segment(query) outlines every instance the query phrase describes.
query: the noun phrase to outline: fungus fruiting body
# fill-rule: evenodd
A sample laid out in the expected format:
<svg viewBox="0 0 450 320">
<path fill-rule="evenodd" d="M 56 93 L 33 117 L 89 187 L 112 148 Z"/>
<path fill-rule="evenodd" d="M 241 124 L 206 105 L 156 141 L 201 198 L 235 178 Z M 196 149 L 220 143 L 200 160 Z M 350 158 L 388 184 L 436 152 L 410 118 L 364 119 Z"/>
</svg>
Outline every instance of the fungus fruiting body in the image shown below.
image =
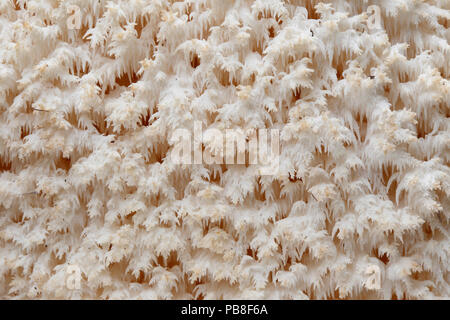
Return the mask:
<svg viewBox="0 0 450 320">
<path fill-rule="evenodd" d="M 449 104 L 450 100 L 450 1 L 441 0 L 322 0 L 235 0 L 156 0 L 107 1 L 103 0 L 2 0 L 0 4 L 0 298 L 7 299 L 415 299 L 449 298 L 450 140 Z M 263 137 L 278 147 L 275 160 L 261 166 L 251 152 L 261 146 L 254 141 Z M 230 131 L 237 143 L 226 143 Z"/>
</svg>

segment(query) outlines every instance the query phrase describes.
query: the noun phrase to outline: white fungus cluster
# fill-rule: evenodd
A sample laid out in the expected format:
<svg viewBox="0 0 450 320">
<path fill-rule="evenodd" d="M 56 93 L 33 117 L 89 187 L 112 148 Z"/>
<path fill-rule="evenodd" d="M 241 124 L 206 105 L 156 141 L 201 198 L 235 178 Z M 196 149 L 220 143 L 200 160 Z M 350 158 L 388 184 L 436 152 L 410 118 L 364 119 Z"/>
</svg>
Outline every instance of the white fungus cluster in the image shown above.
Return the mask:
<svg viewBox="0 0 450 320">
<path fill-rule="evenodd" d="M 450 1 L 446 0 L 197 0 L 140 0 L 118 1 L 94 0 L 0 0 L 0 299 L 411 299 L 450 298 L 450 119 Z M 264 176 L 248 164 L 212 163 L 178 164 L 171 159 L 174 148 L 171 136 L 179 127 L 191 130 L 197 121 L 203 129 L 233 130 L 278 129 L 280 134 L 280 169 Z M 199 141 L 203 150 L 215 150 L 214 140 Z"/>
</svg>

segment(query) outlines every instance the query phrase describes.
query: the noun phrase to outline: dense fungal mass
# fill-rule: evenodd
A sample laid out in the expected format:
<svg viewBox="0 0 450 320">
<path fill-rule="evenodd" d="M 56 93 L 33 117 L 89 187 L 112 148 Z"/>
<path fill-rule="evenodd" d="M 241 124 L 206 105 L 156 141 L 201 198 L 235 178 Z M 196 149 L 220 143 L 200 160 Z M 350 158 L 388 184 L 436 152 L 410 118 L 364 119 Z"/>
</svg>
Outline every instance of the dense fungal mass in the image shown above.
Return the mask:
<svg viewBox="0 0 450 320">
<path fill-rule="evenodd" d="M 450 161 L 450 2 L 446 0 L 321 0 L 244 0 L 156 1 L 144 0 L 115 1 L 95 0 L 1 0 L 0 5 L 0 297 L 4 299 L 54 298 L 209 299 L 405 299 L 450 298 L 449 269 Z M 175 148 L 170 136 L 179 128 L 193 129 L 195 123 L 202 122 L 202 129 L 278 129 L 280 133 L 280 169 L 271 175 L 261 175 L 247 164 L 176 164 L 171 157 Z M 80 271 L 80 288 L 69 286 L 73 268 Z M 202 149 L 216 151 L 215 140 L 204 139 Z"/>
</svg>

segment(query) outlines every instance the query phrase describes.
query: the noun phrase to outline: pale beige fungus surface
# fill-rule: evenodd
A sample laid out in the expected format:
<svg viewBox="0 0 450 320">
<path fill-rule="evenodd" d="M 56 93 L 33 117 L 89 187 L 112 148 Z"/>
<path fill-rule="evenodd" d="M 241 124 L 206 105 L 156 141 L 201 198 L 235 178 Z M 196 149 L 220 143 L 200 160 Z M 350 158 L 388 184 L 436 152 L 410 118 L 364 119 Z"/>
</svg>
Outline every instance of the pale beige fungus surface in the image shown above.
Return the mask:
<svg viewBox="0 0 450 320">
<path fill-rule="evenodd" d="M 145 0 L 115 1 L 95 0 L 43 1 L 0 0 L 0 299 L 248 299 L 407 299 L 450 298 L 449 269 L 450 161 L 450 0 L 317 1 L 313 0 L 284 1 L 278 0 L 238 1 L 216 0 L 187 1 Z M 191 128 L 199 120 L 205 129 L 280 129 L 280 172 L 260 176 L 248 165 L 179 165 L 170 160 L 173 145 L 169 137 L 177 128 Z M 80 289 L 67 287 L 68 267 L 80 268 Z M 81 9 L 79 28 L 70 28 L 77 10 Z M 204 140 L 203 147 L 209 150 L 215 148 L 213 140 Z M 379 276 L 379 283 L 369 280 Z"/>
</svg>

